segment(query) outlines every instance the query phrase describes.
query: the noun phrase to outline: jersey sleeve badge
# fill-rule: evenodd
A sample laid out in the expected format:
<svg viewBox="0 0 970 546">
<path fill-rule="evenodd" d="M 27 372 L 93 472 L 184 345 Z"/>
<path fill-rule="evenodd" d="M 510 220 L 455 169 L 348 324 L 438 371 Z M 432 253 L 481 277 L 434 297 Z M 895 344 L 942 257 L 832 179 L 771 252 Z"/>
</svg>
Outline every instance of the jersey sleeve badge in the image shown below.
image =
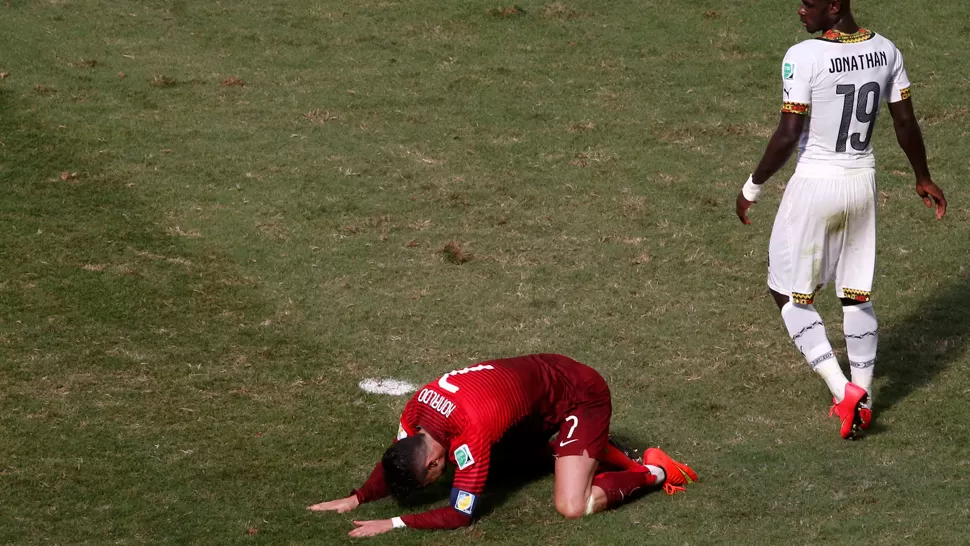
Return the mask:
<svg viewBox="0 0 970 546">
<path fill-rule="evenodd" d="M 473 515 L 478 499 L 477 495 L 457 488 L 453 488 L 451 496 L 452 503 L 452 507 L 456 510 L 470 516 Z"/>
<path fill-rule="evenodd" d="M 474 464 L 475 460 L 467 444 L 463 444 L 454 451 L 454 457 L 459 470 L 463 470 Z"/>
<path fill-rule="evenodd" d="M 785 62 L 783 65 L 783 80 L 794 80 L 795 76 L 796 68 L 796 63 L 790 62 Z"/>
</svg>

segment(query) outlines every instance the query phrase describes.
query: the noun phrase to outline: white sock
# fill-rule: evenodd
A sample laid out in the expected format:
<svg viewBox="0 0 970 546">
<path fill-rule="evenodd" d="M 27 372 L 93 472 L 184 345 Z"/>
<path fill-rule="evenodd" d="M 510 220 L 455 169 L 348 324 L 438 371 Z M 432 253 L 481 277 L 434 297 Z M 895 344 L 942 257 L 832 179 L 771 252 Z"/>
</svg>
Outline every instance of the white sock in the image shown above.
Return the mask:
<svg viewBox="0 0 970 546">
<path fill-rule="evenodd" d="M 843 307 L 844 317 L 844 330 L 847 353 L 850 364 L 852 382 L 865 389 L 870 396 L 870 403 L 872 396 L 872 384 L 877 351 L 878 337 L 878 325 L 872 303 L 868 302 L 863 304 Z"/>
<path fill-rule="evenodd" d="M 656 479 L 655 484 L 658 485 L 663 483 L 666 477 L 665 471 L 662 467 L 651 465 L 644 465 Z"/>
<path fill-rule="evenodd" d="M 825 332 L 824 322 L 813 306 L 809 305 L 800 305 L 789 302 L 781 309 L 781 314 L 793 342 L 813 369 L 823 378 L 836 401 L 840 402 L 844 396 L 845 387 L 848 382 L 838 363 Z"/>
<path fill-rule="evenodd" d="M 844 397 L 846 384 L 848 384 L 848 380 L 845 376 L 834 354 L 830 352 L 827 359 L 826 358 L 814 366 L 814 370 L 821 376 L 826 383 L 836 402 L 841 402 Z"/>
</svg>

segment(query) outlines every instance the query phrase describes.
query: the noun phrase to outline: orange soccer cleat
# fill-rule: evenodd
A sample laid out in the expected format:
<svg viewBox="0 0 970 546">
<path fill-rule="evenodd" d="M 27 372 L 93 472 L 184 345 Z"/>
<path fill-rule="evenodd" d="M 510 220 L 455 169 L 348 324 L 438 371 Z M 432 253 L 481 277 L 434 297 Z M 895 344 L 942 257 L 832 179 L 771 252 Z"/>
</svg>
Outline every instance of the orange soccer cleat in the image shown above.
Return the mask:
<svg viewBox="0 0 970 546">
<path fill-rule="evenodd" d="M 871 407 L 868 407 L 865 405 L 859 409 L 860 425 L 861 430 L 867 430 L 871 424 L 872 418 L 872 412 Z"/>
<path fill-rule="evenodd" d="M 849 382 L 845 388 L 845 395 L 842 402 L 836 403 L 833 398 L 833 405 L 830 409 L 829 416 L 836 415 L 840 418 L 840 434 L 843 439 L 854 439 L 859 429 L 868 429 L 872 417 L 871 410 L 863 406 L 868 400 L 868 393 L 856 384 Z"/>
<path fill-rule="evenodd" d="M 685 491 L 685 486 L 698 480 L 698 476 L 691 468 L 684 464 L 675 461 L 659 448 L 648 448 L 644 454 L 644 464 L 656 466 L 663 468 L 666 476 L 663 486 L 664 491 L 669 495 L 673 495 L 678 491 Z"/>
</svg>

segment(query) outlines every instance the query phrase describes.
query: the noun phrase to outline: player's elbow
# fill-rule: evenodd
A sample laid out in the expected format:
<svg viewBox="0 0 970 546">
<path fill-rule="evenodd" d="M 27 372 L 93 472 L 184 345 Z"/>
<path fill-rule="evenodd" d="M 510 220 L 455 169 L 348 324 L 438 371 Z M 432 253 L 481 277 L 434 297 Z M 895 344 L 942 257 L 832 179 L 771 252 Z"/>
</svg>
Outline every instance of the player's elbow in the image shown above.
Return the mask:
<svg viewBox="0 0 970 546">
<path fill-rule="evenodd" d="M 782 113 L 781 118 L 772 138 L 774 144 L 778 149 L 787 150 L 791 150 L 796 146 L 805 126 L 806 116 L 800 114 L 790 113 Z"/>
<path fill-rule="evenodd" d="M 918 120 L 913 116 L 898 116 L 893 118 L 893 122 L 895 133 L 900 140 L 911 135 L 919 133 L 920 130 Z"/>
<path fill-rule="evenodd" d="M 453 529 L 457 529 L 467 527 L 472 524 L 473 518 L 469 515 L 462 513 L 458 513 L 455 517 L 451 518 L 446 528 Z"/>
<path fill-rule="evenodd" d="M 792 151 L 797 144 L 801 133 L 799 133 L 784 129 L 781 129 L 775 132 L 775 141 L 779 149 L 787 151 Z"/>
<path fill-rule="evenodd" d="M 556 508 L 559 514 L 560 514 L 567 519 L 579 519 L 583 517 L 585 513 L 585 502 L 579 501 L 575 499 L 556 499 Z"/>
</svg>

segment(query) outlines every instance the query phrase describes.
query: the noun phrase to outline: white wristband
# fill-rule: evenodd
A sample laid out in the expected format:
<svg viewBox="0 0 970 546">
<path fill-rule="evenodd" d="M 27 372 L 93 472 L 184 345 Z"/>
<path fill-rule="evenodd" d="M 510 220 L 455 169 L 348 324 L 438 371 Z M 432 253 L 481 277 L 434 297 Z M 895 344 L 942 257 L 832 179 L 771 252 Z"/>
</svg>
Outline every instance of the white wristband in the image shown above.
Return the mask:
<svg viewBox="0 0 970 546">
<path fill-rule="evenodd" d="M 392 519 L 391 517 L 392 524 L 392 528 L 405 528 L 406 526 L 402 519 L 399 517 L 393 517 Z"/>
<path fill-rule="evenodd" d="M 752 181 L 752 177 L 749 176 L 742 189 L 742 194 L 745 199 L 752 202 L 757 202 L 763 189 L 763 185 L 756 184 Z"/>
</svg>

